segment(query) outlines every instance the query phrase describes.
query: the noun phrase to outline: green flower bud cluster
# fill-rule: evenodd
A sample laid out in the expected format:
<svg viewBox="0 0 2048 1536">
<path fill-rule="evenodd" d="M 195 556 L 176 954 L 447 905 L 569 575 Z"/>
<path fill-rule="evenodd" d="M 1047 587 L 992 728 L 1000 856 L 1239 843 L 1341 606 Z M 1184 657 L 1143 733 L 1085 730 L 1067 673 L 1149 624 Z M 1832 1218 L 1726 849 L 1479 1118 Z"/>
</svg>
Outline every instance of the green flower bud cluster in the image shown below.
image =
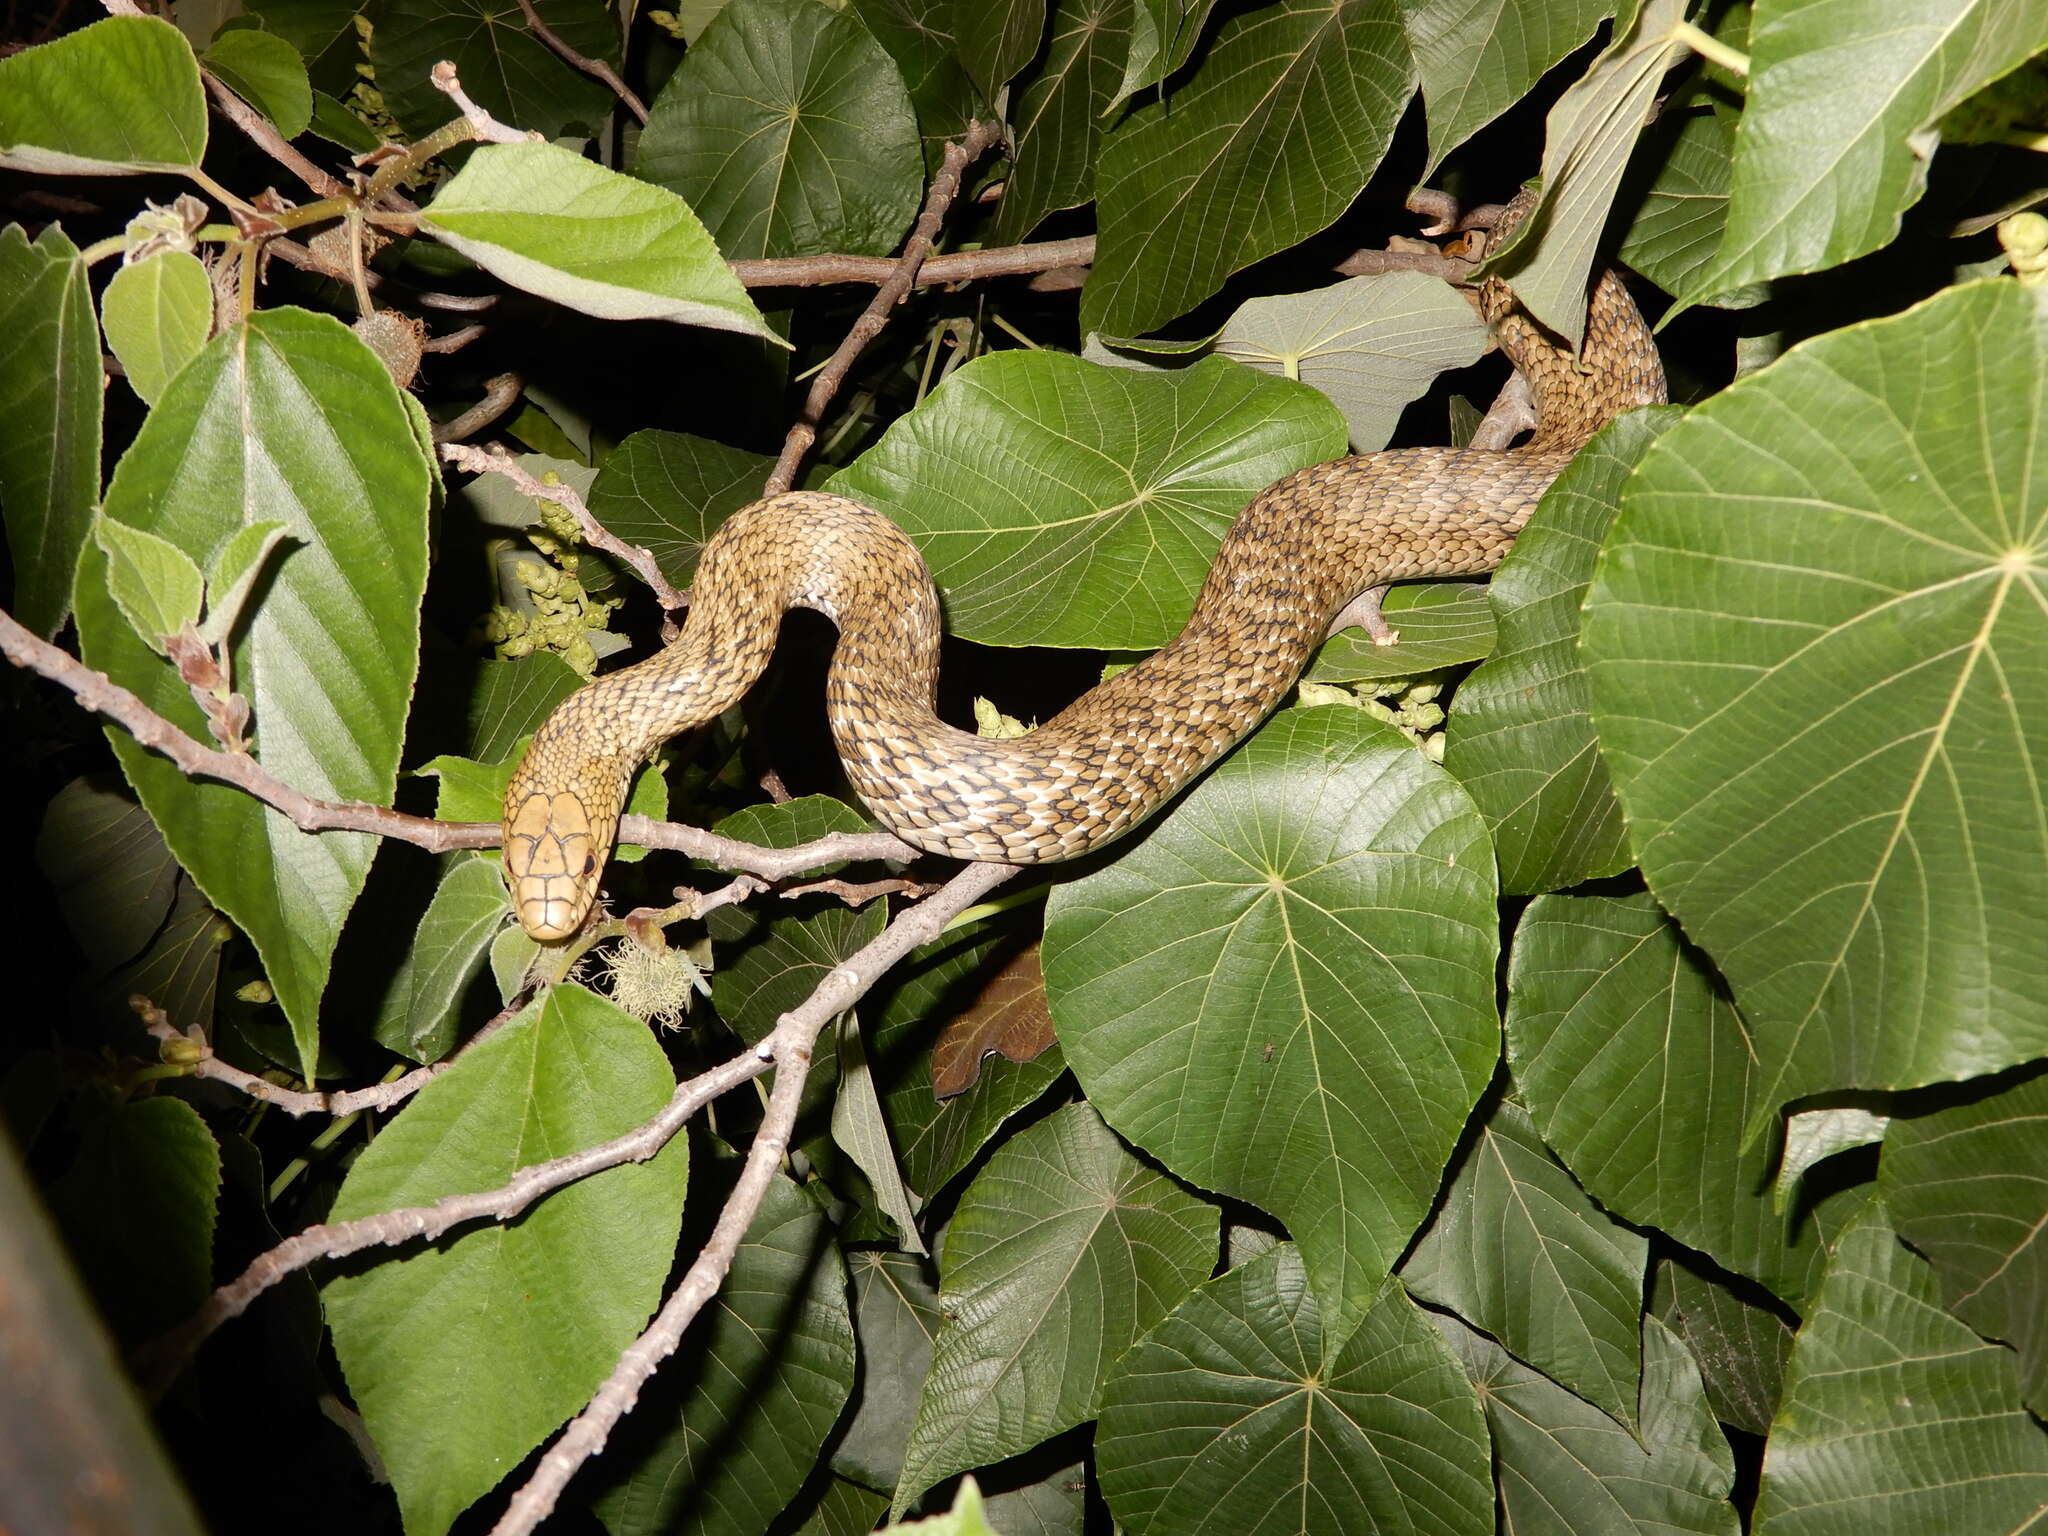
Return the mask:
<svg viewBox="0 0 2048 1536">
<path fill-rule="evenodd" d="M 578 575 L 581 557 L 568 548 L 576 533 L 573 521 L 554 504 L 542 501 L 543 528 L 528 531 L 532 546 L 554 563 L 520 560 L 510 573 L 524 591 L 526 604 L 494 606 L 483 622 L 482 633 L 501 659 L 511 659 L 542 651 L 553 651 L 582 676 L 593 675 L 598 657 L 589 635 L 608 629 L 610 614 L 624 602 L 622 598 L 596 598 L 588 593 Z"/>
<path fill-rule="evenodd" d="M 1439 677 L 1417 679 L 1401 678 L 1362 682 L 1354 688 L 1304 681 L 1297 688 L 1302 706 L 1341 705 L 1359 709 L 1397 727 L 1433 761 L 1443 761 L 1445 741 L 1442 730 L 1446 712 L 1438 701 L 1444 686 Z"/>
</svg>

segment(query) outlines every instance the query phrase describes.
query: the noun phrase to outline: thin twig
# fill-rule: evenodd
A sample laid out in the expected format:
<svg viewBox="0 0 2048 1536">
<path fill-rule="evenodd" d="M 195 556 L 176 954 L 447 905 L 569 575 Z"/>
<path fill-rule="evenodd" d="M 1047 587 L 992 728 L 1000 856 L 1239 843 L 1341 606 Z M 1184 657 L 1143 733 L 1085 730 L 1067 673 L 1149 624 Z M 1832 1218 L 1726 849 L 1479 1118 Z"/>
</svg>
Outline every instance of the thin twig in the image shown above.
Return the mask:
<svg viewBox="0 0 2048 1536">
<path fill-rule="evenodd" d="M 457 351 L 484 336 L 489 328 L 480 324 L 472 324 L 440 336 L 431 338 L 421 344 L 421 352 L 435 354 L 449 354 Z M 499 377 L 517 377 L 513 375 L 503 375 Z"/>
<path fill-rule="evenodd" d="M 948 145 L 920 215 L 889 279 L 879 286 L 876 293 L 813 382 L 802 411 L 787 433 L 783 450 L 765 485 L 764 494 L 774 495 L 791 489 L 803 458 L 813 444 L 827 408 L 857 356 L 883 328 L 892 309 L 905 297 L 956 194 L 965 168 L 1002 137 L 1000 125 L 972 122 L 961 139 Z"/>
<path fill-rule="evenodd" d="M 542 43 L 575 68 L 605 84 L 633 115 L 643 128 L 648 122 L 647 108 L 610 65 L 601 60 L 589 58 L 572 48 L 543 22 L 532 0 L 518 0 L 529 29 Z"/>
<path fill-rule="evenodd" d="M 912 282 L 917 286 L 948 284 L 1001 276 L 1029 275 L 1062 268 L 1084 267 L 1095 261 L 1096 237 L 1082 237 L 934 256 L 924 262 Z M 807 257 L 736 260 L 728 264 L 743 285 L 749 287 L 811 286 L 838 283 L 883 284 L 897 272 L 901 258 L 825 254 Z"/>
<path fill-rule="evenodd" d="M 501 123 L 466 96 L 460 84 L 455 67 L 448 59 L 434 64 L 430 74 L 431 83 L 451 99 L 469 126 L 472 135 L 477 142 L 500 144 L 518 144 L 544 141 L 544 136 L 538 132 L 521 131 Z"/>
<path fill-rule="evenodd" d="M 1336 263 L 1334 270 L 1346 276 L 1378 274 L 1400 271 L 1416 271 L 1440 277 L 1451 282 L 1462 282 L 1478 263 L 1446 254 L 1436 253 L 1362 249 Z"/>
<path fill-rule="evenodd" d="M 216 107 L 261 150 L 296 177 L 315 194 L 323 198 L 345 196 L 350 190 L 344 183 L 320 169 L 290 144 L 273 125 L 210 73 L 202 71 L 203 79 Z"/>
<path fill-rule="evenodd" d="M 626 844 L 683 853 L 729 871 L 740 871 L 772 880 L 784 879 L 834 862 L 868 860 L 906 861 L 921 856 L 920 850 L 887 832 L 829 834 L 805 844 L 779 849 L 748 844 L 683 823 L 659 822 L 629 814 L 620 818 L 619 839 Z"/>
<path fill-rule="evenodd" d="M 494 1527 L 492 1536 L 522 1536 L 533 1531 L 552 1511 L 563 1489 L 582 1463 L 601 1450 L 617 1421 L 632 1407 L 647 1379 L 669 1354 L 722 1283 L 787 1151 L 816 1037 L 831 1020 L 856 1004 L 875 982 L 915 948 L 936 938 L 947 922 L 1018 872 L 1014 866 L 972 863 L 933 896 L 899 915 L 880 936 L 825 976 L 804 1004 L 784 1015 L 751 1057 L 776 1064 L 776 1081 L 742 1169 L 708 1240 L 649 1328 L 621 1356 L 607 1380 L 548 1450 Z"/>
<path fill-rule="evenodd" d="M 559 505 L 574 519 L 588 543 L 617 557 L 637 572 L 648 585 L 665 611 L 672 612 L 688 605 L 688 597 L 669 583 L 651 552 L 644 547 L 629 544 L 606 529 L 588 509 L 580 494 L 568 485 L 545 485 L 516 463 L 508 449 L 496 443 L 483 448 L 445 441 L 439 448 L 444 459 L 458 467 L 477 474 L 489 473 L 504 476 L 524 495 Z"/>
<path fill-rule="evenodd" d="M 508 412 L 521 396 L 524 386 L 523 376 L 516 372 L 505 372 L 486 381 L 484 395 L 471 407 L 456 417 L 435 426 L 432 433 L 433 440 L 444 448 L 488 427 Z M 479 332 L 481 327 L 469 327 L 468 331 Z"/>
<path fill-rule="evenodd" d="M 903 877 L 894 877 L 863 883 L 851 883 L 834 877 L 782 888 L 778 893 L 785 900 L 813 894 L 836 895 L 849 906 L 859 906 L 879 896 L 901 894 L 919 897 L 929 895 L 936 888 L 929 884 Z"/>
<path fill-rule="evenodd" d="M 1525 430 L 1532 430 L 1539 424 L 1527 380 L 1519 371 L 1514 371 L 1503 385 L 1486 415 L 1475 429 L 1468 446 L 1477 449 L 1504 450 Z"/>
</svg>

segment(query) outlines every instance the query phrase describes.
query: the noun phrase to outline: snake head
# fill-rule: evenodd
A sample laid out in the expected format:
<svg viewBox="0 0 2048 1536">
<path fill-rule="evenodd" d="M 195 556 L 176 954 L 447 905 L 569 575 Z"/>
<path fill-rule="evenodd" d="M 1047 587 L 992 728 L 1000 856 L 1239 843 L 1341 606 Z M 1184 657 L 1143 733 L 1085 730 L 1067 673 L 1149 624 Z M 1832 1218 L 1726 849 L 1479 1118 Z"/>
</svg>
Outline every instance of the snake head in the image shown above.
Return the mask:
<svg viewBox="0 0 2048 1536">
<path fill-rule="evenodd" d="M 582 926 L 597 896 L 599 877 L 610 840 L 607 829 L 595 825 L 582 799 L 573 793 L 534 793 L 523 796 L 509 809 L 503 824 L 503 853 L 505 876 L 518 920 L 528 936 L 543 942 L 567 939 Z"/>
</svg>

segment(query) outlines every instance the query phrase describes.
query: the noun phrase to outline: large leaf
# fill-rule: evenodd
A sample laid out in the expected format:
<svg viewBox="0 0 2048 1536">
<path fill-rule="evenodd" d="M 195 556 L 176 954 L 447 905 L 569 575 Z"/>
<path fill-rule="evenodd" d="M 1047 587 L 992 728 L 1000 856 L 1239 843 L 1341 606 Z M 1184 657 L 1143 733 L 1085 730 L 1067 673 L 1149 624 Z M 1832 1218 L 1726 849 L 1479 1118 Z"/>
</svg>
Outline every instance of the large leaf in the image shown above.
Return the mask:
<svg viewBox="0 0 2048 1536">
<path fill-rule="evenodd" d="M 637 146 L 634 173 L 682 195 L 708 226 L 727 258 L 740 259 L 838 252 L 878 255 L 895 249 L 918 207 L 922 177 L 917 119 L 895 63 L 854 16 L 807 0 L 731 0 L 687 55 L 655 102 Z"/>
<path fill-rule="evenodd" d="M 913 1425 L 922 1384 L 931 1365 L 935 1340 L 942 1323 L 939 1297 L 928 1261 L 915 1255 L 867 1250 L 849 1254 L 854 1325 L 859 1338 L 861 1370 L 843 1431 L 831 1456 L 834 1470 L 874 1488 L 894 1487 Z"/>
<path fill-rule="evenodd" d="M 466 711 L 465 751 L 468 758 L 485 763 L 504 761 L 520 738 L 530 735 L 560 701 L 582 684 L 584 679 L 553 653 L 538 652 L 513 660 L 481 663 L 477 668 Z"/>
<path fill-rule="evenodd" d="M 1698 1366 L 1716 1418 L 1759 1437 L 1767 1435 L 1780 1393 L 1784 1362 L 1790 1351 L 1794 1331 L 1782 1311 L 1766 1304 L 1765 1294 L 1740 1282 L 1739 1287 L 1668 1257 L 1658 1264 L 1652 1284 L 1652 1311 L 1683 1340 Z"/>
<path fill-rule="evenodd" d="M 1591 37 L 1598 24 L 1615 12 L 1613 0 L 1489 0 L 1475 6 L 1460 0 L 1401 0 L 1409 40 L 1414 52 L 1429 124 L 1430 155 L 1425 179 L 1450 152 L 1523 97 L 1544 73 Z"/>
<path fill-rule="evenodd" d="M 1902 211 L 1920 199 L 1934 145 L 1928 126 L 1986 84 L 2048 45 L 2048 13 L 2034 0 L 1859 0 L 1817 7 L 1792 0 L 1766 0 L 1756 7 L 1750 31 L 1750 77 L 1736 142 L 1727 225 L 1716 259 L 1698 273 L 1682 300 L 1693 303 L 1762 279 L 1826 268 L 1884 246 L 1898 232 Z"/>
<path fill-rule="evenodd" d="M 1595 721 L 1649 883 L 1726 976 L 1755 1031 L 1761 1071 L 1753 1123 L 1777 1101 L 1826 1088 L 1899 1086 L 1993 1071 L 2048 1051 L 2048 971 L 2036 916 L 2048 905 L 2048 826 L 2033 765 L 2048 753 L 2048 630 L 2040 590 L 2048 533 L 2034 467 L 2048 457 L 2048 321 L 2015 283 L 1991 281 L 1949 291 L 1905 314 L 1836 332 L 1802 346 L 1698 408 L 1654 444 L 1630 485 L 1595 578 L 1585 633 Z"/>
<path fill-rule="evenodd" d="M 593 515 L 617 537 L 649 549 L 672 582 L 688 583 L 700 550 L 727 515 L 756 499 L 774 460 L 686 434 L 650 429 L 631 434 L 607 456 L 585 500 Z"/>
<path fill-rule="evenodd" d="M 1054 0 L 1045 58 L 1018 94 L 1012 110 L 1013 162 L 990 243 L 1012 244 L 1028 236 L 1049 212 L 1084 204 L 1093 194 L 1094 166 L 1105 112 L 1121 78 L 1131 36 L 1129 0 Z"/>
<path fill-rule="evenodd" d="M 1548 1152 L 1521 1106 L 1502 1099 L 1465 1149 L 1439 1210 L 1401 1266 L 1401 1279 L 1421 1299 L 1455 1312 L 1633 1433 L 1637 1433 L 1637 1399 L 1642 1366 L 1640 1319 L 1648 1241 L 1602 1213 Z"/>
<path fill-rule="evenodd" d="M 1483 659 L 1495 649 L 1496 627 L 1484 583 L 1443 581 L 1398 583 L 1382 599 L 1382 615 L 1397 633 L 1396 643 L 1381 646 L 1360 628 L 1348 628 L 1324 642 L 1304 676 L 1306 680 L 1333 682 L 1380 681 L 1406 678 Z"/>
<path fill-rule="evenodd" d="M 103 973 L 139 955 L 169 915 L 178 875 L 177 867 L 148 816 L 111 775 L 81 777 L 66 784 L 49 800 L 35 844 L 36 860 L 92 973 Z"/>
<path fill-rule="evenodd" d="M 0 229 L 0 417 L 8 426 L 0 435 L 0 496 L 14 568 L 14 614 L 27 627 L 46 636 L 55 632 L 69 610 L 73 574 L 99 492 L 102 372 L 87 271 L 76 248 L 57 225 L 51 223 L 31 244 L 20 225 Z"/>
<path fill-rule="evenodd" d="M 119 269 L 102 296 L 102 321 L 109 346 L 122 363 L 131 386 L 145 403 L 155 403 L 175 373 L 204 347 L 214 319 L 213 288 L 203 264 L 188 251 L 167 250 Z"/>
<path fill-rule="evenodd" d="M 621 1166 L 555 1191 L 510 1225 L 489 1225 L 337 1275 L 323 1289 L 326 1314 L 350 1391 L 389 1472 L 409 1534 L 436 1536 L 582 1404 L 652 1314 L 674 1253 L 687 1173 L 686 1144 L 679 1138 L 649 1163 Z M 429 1084 L 355 1160 L 329 1219 L 343 1221 L 503 1184 L 519 1167 L 596 1145 L 643 1123 L 666 1103 L 674 1083 L 666 1059 L 644 1024 L 577 986 L 559 986 Z"/>
<path fill-rule="evenodd" d="M 2048 1500 L 2048 1438 L 2021 1405 L 2010 1351 L 1984 1343 L 1940 1307 L 1929 1267 L 1899 1244 L 1874 1198 L 1838 1238 L 1816 1301 L 1792 1347 L 1783 1397 L 1766 1449 L 1754 1528 L 1757 1536 L 1867 1536 L 1872 1531 L 2019 1532 L 2035 1524 Z"/>
<path fill-rule="evenodd" d="M 1511 999 L 1506 1024 L 1510 1064 L 1537 1124 L 1582 1184 L 1614 1214 L 1662 1230 L 1728 1268 L 1767 1284 L 1799 1304 L 1811 1236 L 1795 1247 L 1788 1233 L 1791 1217 L 1775 1209 L 1771 1186 L 1781 1143 L 1775 1134 L 1744 1151 L 1745 1131 L 1759 1109 L 1759 1075 L 1752 1036 L 1703 957 L 1647 894 L 1622 897 L 1551 895 L 1532 903 L 1518 926 L 1509 977 Z"/>
<path fill-rule="evenodd" d="M 786 1178 L 773 1180 L 718 1293 L 649 1388 L 601 1465 L 613 1480 L 594 1505 L 612 1536 L 760 1536 L 814 1470 L 821 1447 L 844 1409 L 855 1375 L 855 1341 L 846 1299 L 846 1273 L 819 1205 Z M 712 1210 L 729 1186 L 730 1159 L 699 1158 L 709 1176 L 693 1188 L 693 1207 Z"/>
<path fill-rule="evenodd" d="M 278 128 L 287 140 L 306 132 L 312 118 L 313 100 L 306 67 L 297 49 L 286 39 L 256 28 L 241 27 L 221 32 L 208 47 L 203 59 L 207 68 Z"/>
<path fill-rule="evenodd" d="M 1048 993 L 1066 1055 L 1093 1103 L 1120 1132 L 1188 1181 L 1245 1199 L 1278 1216 L 1301 1246 L 1329 1332 L 1340 1339 L 1355 1325 L 1430 1204 L 1457 1136 L 1498 1055 L 1494 1009 L 1495 887 L 1482 825 L 1461 789 L 1392 728 L 1353 709 L 1287 711 L 1264 728 L 1116 862 L 1052 891 L 1043 951 Z"/>
<path fill-rule="evenodd" d="M 481 146 L 421 214 L 420 226 L 508 283 L 601 318 L 668 320 L 777 339 L 690 208 L 675 194 L 592 163 L 558 144 Z"/>
<path fill-rule="evenodd" d="M 1114 99 L 1118 105 L 1140 90 L 1158 84 L 1180 69 L 1197 45 L 1216 0 L 1134 0 L 1131 9 L 1131 40 L 1123 77 Z"/>
<path fill-rule="evenodd" d="M 1173 374 L 1107 368 L 1051 352 L 1003 352 L 964 367 L 826 487 L 888 513 L 916 539 L 945 595 L 951 632 L 987 644 L 1147 648 L 1164 644 L 1179 630 L 1226 529 L 1257 492 L 1285 474 L 1342 452 L 1344 431 L 1334 409 L 1307 389 L 1214 358 Z"/>
<path fill-rule="evenodd" d="M 996 1151 L 962 1197 L 948 1231 L 941 1269 L 942 1323 L 897 1487 L 897 1506 L 949 1475 L 1008 1457 L 1097 1414 L 1112 1362 L 1205 1276 L 1214 1263 L 1218 1230 L 1217 1210 L 1133 1157 L 1089 1106 L 1077 1103 L 1022 1132 Z"/>
<path fill-rule="evenodd" d="M 959 59 L 952 30 L 959 13 L 951 0 L 850 0 L 850 8 L 897 64 L 917 116 L 928 173 L 936 170 L 945 141 L 959 136 L 973 118 L 989 109 Z"/>
<path fill-rule="evenodd" d="M 1634 861 L 1588 715 L 1590 691 L 1578 652 L 1582 604 L 1602 540 L 1618 509 L 1622 486 L 1652 441 L 1683 413 L 1670 408 L 1632 412 L 1585 445 L 1551 488 L 1489 585 L 1489 596 L 1500 618 L 1500 640 L 1492 658 L 1461 683 L 1447 728 L 1446 767 L 1463 782 L 1492 826 L 1503 889 L 1520 894 L 1554 890 L 1624 869 Z"/>
<path fill-rule="evenodd" d="M 1735 128 L 1729 115 L 1710 110 L 1679 114 L 1652 139 L 1661 149 L 1661 161 L 1619 251 L 1621 261 L 1672 294 L 1696 291 L 1695 275 L 1712 263 L 1725 227 Z M 1768 295 L 1764 285 L 1753 284 L 1711 297 L 1709 302 L 1724 308 L 1752 307 Z"/>
<path fill-rule="evenodd" d="M 1202 1286 L 1122 1359 L 1107 1395 L 1095 1445 L 1103 1492 L 1122 1528 L 1136 1536 L 1307 1536 L 1489 1536 L 1495 1527 L 1486 1430 L 1476 1397 L 1447 1345 L 1427 1318 L 1392 1284 L 1378 1289 L 1362 1323 L 1335 1337 L 1325 1324 L 1298 1249 L 1284 1244 Z"/>
<path fill-rule="evenodd" d="M 382 98 L 410 137 L 419 138 L 458 115 L 449 98 L 430 83 L 432 66 L 443 59 L 454 63 L 467 95 L 508 125 L 554 138 L 575 127 L 590 132 L 601 124 L 614 101 L 605 85 L 567 64 L 528 30 L 518 6 L 502 7 L 493 0 L 389 0 L 379 8 L 368 46 Z M 618 62 L 618 27 L 604 0 L 535 0 L 538 13 L 554 34 L 583 55 Z"/>
<path fill-rule="evenodd" d="M 1577 348 L 1583 334 L 1594 261 L 1610 208 L 1638 136 L 1649 117 L 1666 67 L 1679 55 L 1669 30 L 1684 18 L 1687 0 L 1644 0 L 1628 28 L 1562 96 L 1547 115 L 1542 166 L 1543 198 L 1537 209 L 1501 248 L 1500 273 L 1512 279 L 1517 297 L 1533 316 Z"/>
<path fill-rule="evenodd" d="M 390 804 L 418 655 L 417 615 L 426 573 L 428 469 L 394 384 L 378 359 L 337 321 L 290 308 L 263 311 L 216 339 L 173 380 L 114 473 L 106 503 L 108 516 L 173 542 L 201 566 L 246 525 L 280 521 L 288 541 L 234 646 L 234 686 L 252 704 L 256 755 L 267 770 L 310 796 Z M 377 840 L 359 832 L 304 833 L 236 788 L 193 780 L 116 728 L 108 729 L 123 768 L 174 854 L 211 901 L 251 937 L 296 1036 L 307 1077 L 316 1061 L 316 1010 L 339 928 L 363 884 Z M 108 595 L 106 556 L 89 546 L 81 562 L 75 603 L 83 655 L 184 730 L 207 740 L 206 719 L 174 669 L 133 632 Z"/>
<path fill-rule="evenodd" d="M 2048 1076 L 2039 1076 L 1970 1104 L 1918 1118 L 1895 1119 L 1887 1130 L 1880 1178 L 1886 1201 L 1901 1234 L 1929 1259 L 1950 1309 L 1984 1335 L 2010 1343 L 2018 1353 L 2022 1383 L 2029 1404 L 2039 1416 L 2048 1410 L 2048 1234 L 2048 1090 Z"/>
<path fill-rule="evenodd" d="M 1653 1318 L 1644 1320 L 1640 1439 L 1486 1338 L 1447 1316 L 1438 1320 L 1480 1392 L 1491 1434 L 1503 1512 L 1501 1528 L 1518 1536 L 1635 1536 L 1646 1531 L 1688 1536 L 1737 1536 L 1741 1521 L 1728 1499 L 1735 1472 L 1728 1442 L 1708 1408 L 1700 1371 L 1677 1336 Z"/>
<path fill-rule="evenodd" d="M 112 16 L 63 37 L 0 59 L 0 166 L 48 174 L 97 175 L 197 167 L 208 143 L 206 107 L 198 66 L 191 49 L 177 29 L 158 17 Z"/>
<path fill-rule="evenodd" d="M 1176 317 L 1216 291 L 1230 274 L 1317 232 L 1342 214 L 1376 168 L 1412 89 L 1413 65 L 1394 0 L 1280 0 L 1228 17 L 1217 30 L 1200 69 L 1163 99 L 1141 107 L 1109 134 L 1096 173 L 1101 237 L 1094 274 L 1083 293 L 1082 330 L 1136 336 Z"/>
<path fill-rule="evenodd" d="M 1038 53 L 1047 22 L 1047 0 L 956 0 L 949 9 L 957 56 L 986 99 L 993 101 L 1014 76 Z"/>
</svg>

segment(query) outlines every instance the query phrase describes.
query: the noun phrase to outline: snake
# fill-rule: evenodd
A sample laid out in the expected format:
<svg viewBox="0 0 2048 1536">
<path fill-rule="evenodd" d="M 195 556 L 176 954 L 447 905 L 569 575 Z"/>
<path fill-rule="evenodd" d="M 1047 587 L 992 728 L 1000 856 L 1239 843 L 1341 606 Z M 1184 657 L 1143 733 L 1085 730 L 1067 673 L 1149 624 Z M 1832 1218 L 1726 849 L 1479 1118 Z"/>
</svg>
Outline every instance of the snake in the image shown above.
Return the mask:
<svg viewBox="0 0 2048 1536">
<path fill-rule="evenodd" d="M 1479 311 L 1526 384 L 1537 424 L 1525 442 L 1506 449 L 1405 448 L 1337 459 L 1289 474 L 1257 494 L 1225 534 L 1178 638 L 1019 737 L 989 739 L 944 723 L 935 708 L 942 621 L 940 596 L 916 543 L 889 517 L 850 498 L 813 490 L 774 494 L 732 513 L 701 550 L 686 621 L 673 641 L 650 658 L 588 682 L 560 703 L 535 733 L 504 794 L 503 868 L 518 922 L 538 942 L 572 938 L 593 910 L 633 773 L 668 738 L 717 718 L 749 689 L 767 665 L 787 608 L 820 611 L 839 629 L 825 684 L 830 730 L 849 783 L 881 824 L 915 849 L 963 860 L 1034 864 L 1085 855 L 1132 831 L 1277 709 L 1324 638 L 1358 612 L 1355 602 L 1394 581 L 1483 575 L 1497 566 L 1550 484 L 1599 428 L 1622 411 L 1666 399 L 1664 372 L 1653 338 L 1621 277 L 1606 269 L 1593 284 L 1578 352 L 1532 318 L 1504 279 L 1488 275 L 1473 286 Z M 1527 190 L 1509 205 L 1494 234 L 1494 248 L 1532 204 Z"/>
</svg>

